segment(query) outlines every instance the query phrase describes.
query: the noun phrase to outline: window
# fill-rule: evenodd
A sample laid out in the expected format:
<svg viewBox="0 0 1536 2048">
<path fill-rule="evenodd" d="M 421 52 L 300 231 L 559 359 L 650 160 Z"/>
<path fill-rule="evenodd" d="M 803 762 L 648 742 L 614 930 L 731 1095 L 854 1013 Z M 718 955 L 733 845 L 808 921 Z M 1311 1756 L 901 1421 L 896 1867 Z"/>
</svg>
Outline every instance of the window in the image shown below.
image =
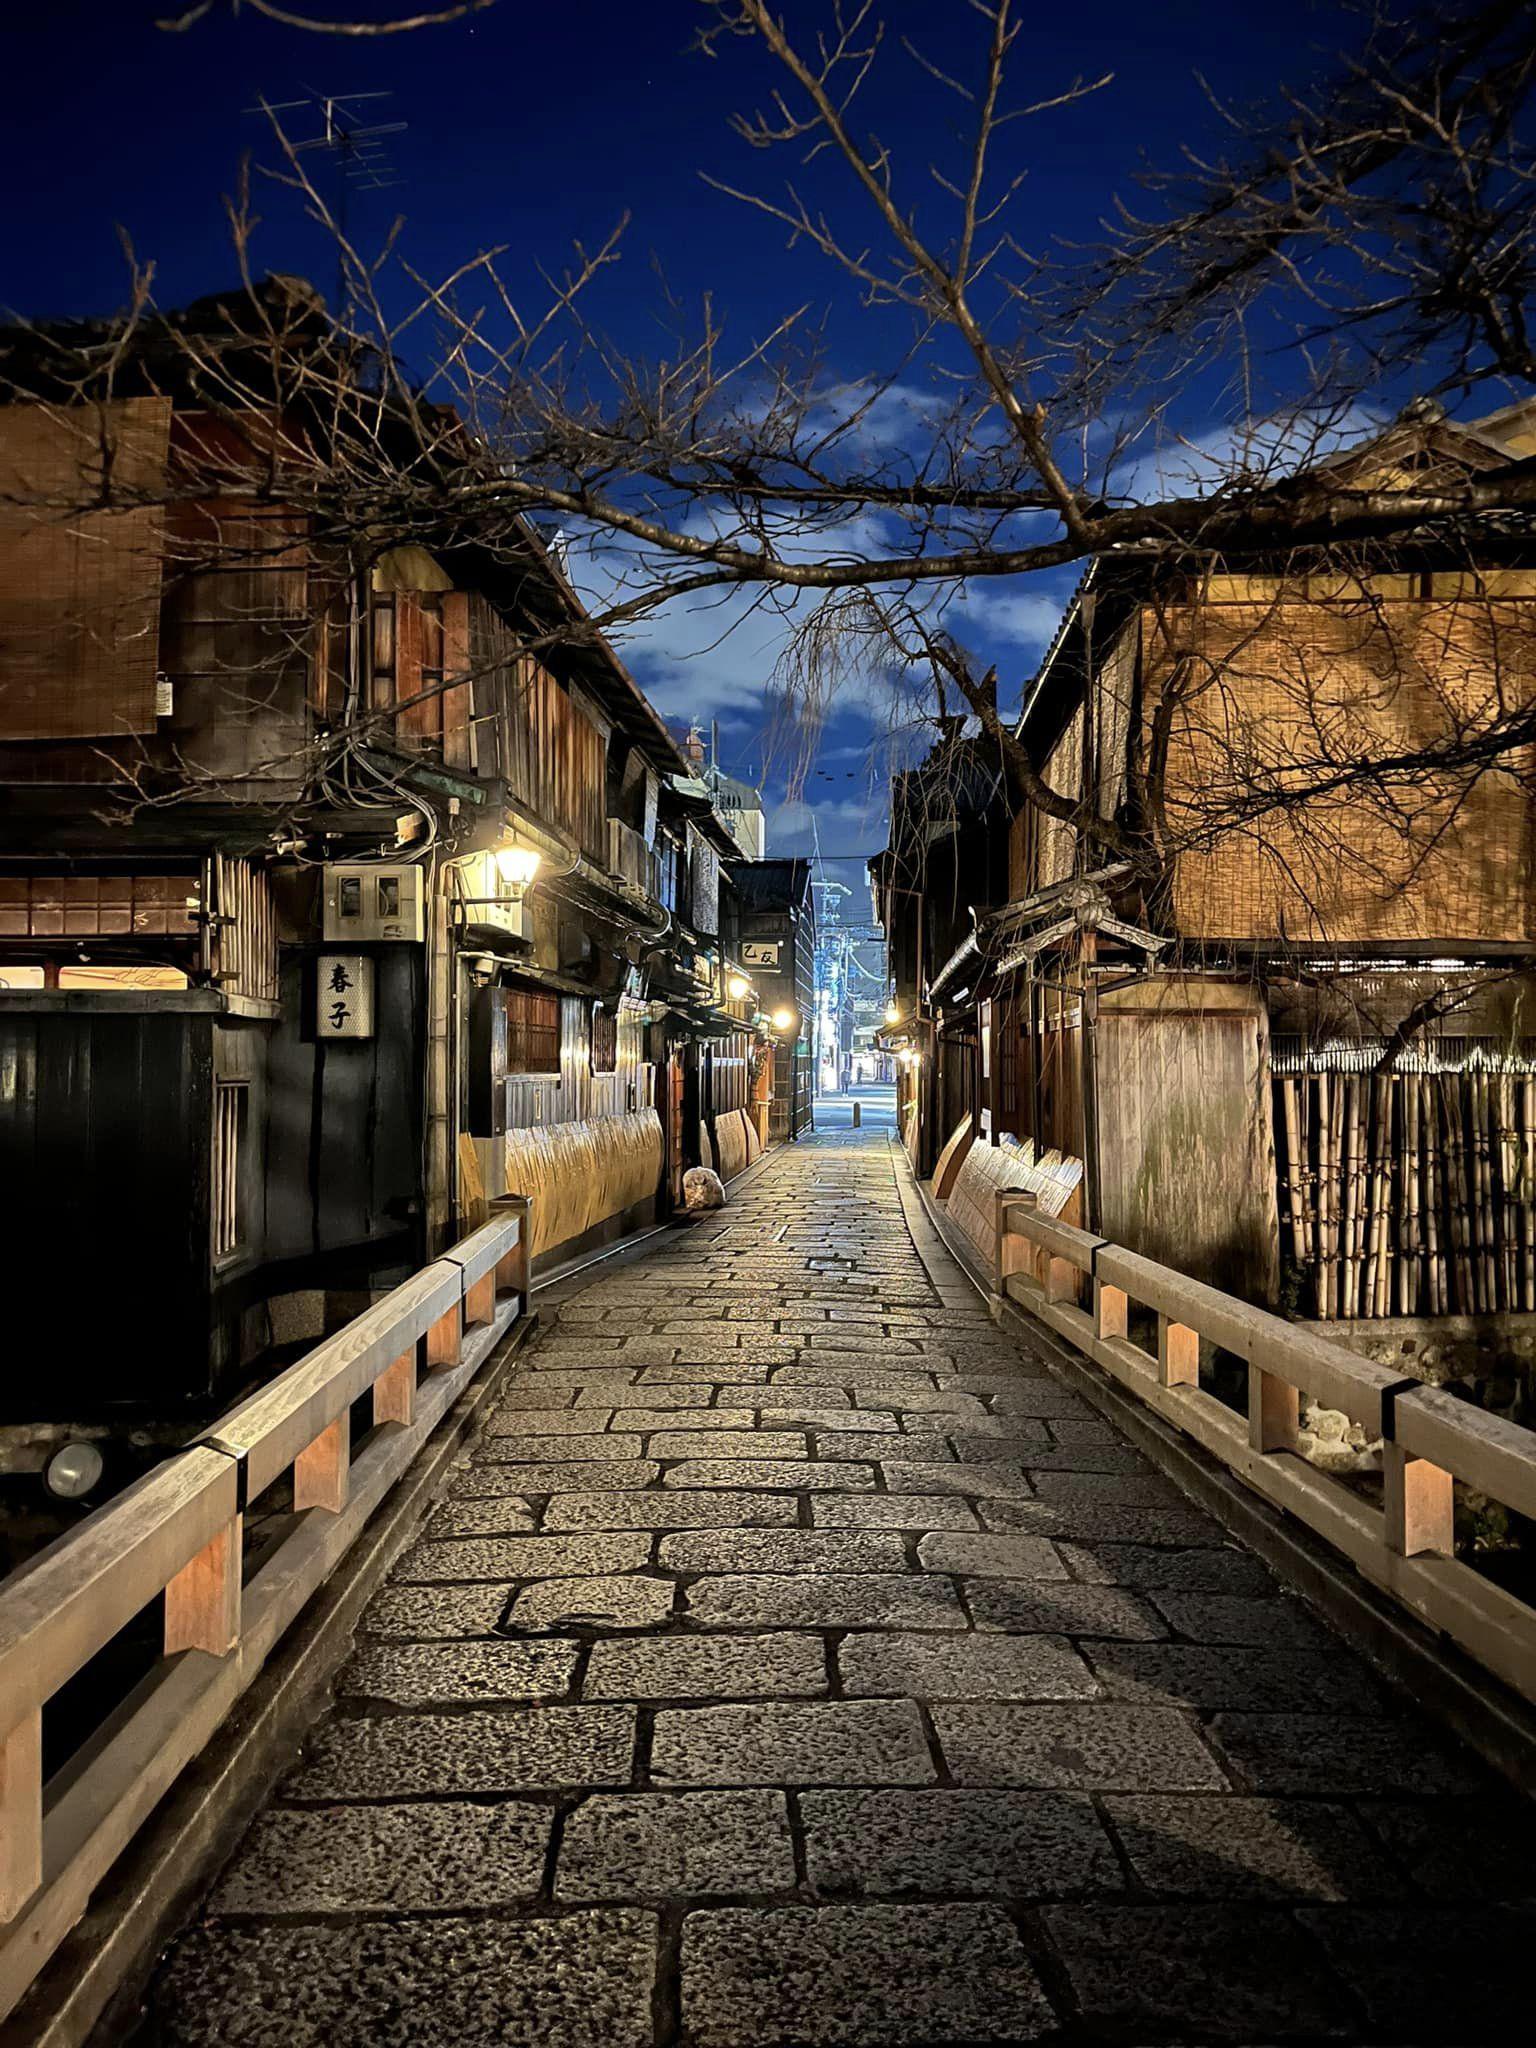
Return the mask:
<svg viewBox="0 0 1536 2048">
<path fill-rule="evenodd" d="M 212 1208 L 212 1248 L 215 1261 L 231 1256 L 243 1246 L 246 1233 L 241 1187 L 241 1157 L 248 1113 L 249 1083 L 244 1081 L 219 1081 L 215 1083 L 211 1204 Z"/>
<path fill-rule="evenodd" d="M 506 1069 L 509 1074 L 558 1073 L 560 1069 L 560 997 L 545 992 L 508 988 L 504 992 L 507 1033 Z"/>
<path fill-rule="evenodd" d="M 592 1014 L 591 1053 L 591 1069 L 594 1074 L 613 1074 L 617 1068 L 618 1036 L 617 1029 L 618 1019 L 616 1011 L 596 1005 Z"/>
</svg>

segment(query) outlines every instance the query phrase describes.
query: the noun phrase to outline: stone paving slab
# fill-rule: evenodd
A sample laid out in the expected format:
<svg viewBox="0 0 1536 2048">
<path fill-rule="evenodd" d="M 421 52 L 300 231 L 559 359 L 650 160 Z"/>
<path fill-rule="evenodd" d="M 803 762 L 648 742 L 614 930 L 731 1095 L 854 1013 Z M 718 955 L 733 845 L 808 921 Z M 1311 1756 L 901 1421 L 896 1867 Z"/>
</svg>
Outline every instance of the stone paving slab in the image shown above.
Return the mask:
<svg viewBox="0 0 1536 2048">
<path fill-rule="evenodd" d="M 1103 1806 L 1139 1885 L 1149 1892 L 1221 1902 L 1238 1897 L 1268 1900 L 1338 1900 L 1399 1895 L 1406 1887 L 1393 1862 L 1345 1806 L 1318 1799 L 1131 1797 L 1109 1796 Z"/>
<path fill-rule="evenodd" d="M 163 2048 L 466 2048 L 650 2048 L 657 1935 L 655 1915 L 618 1908 L 530 1920 L 446 1919 L 289 1927 L 213 1927 L 196 1930 L 174 1950 L 150 2005 Z"/>
<path fill-rule="evenodd" d="M 544 1511 L 545 1530 L 643 1530 L 739 1529 L 792 1527 L 797 1521 L 798 1505 L 795 1498 L 767 1493 L 707 1491 L 696 1492 L 623 1492 L 611 1494 L 572 1493 L 552 1496 Z"/>
<path fill-rule="evenodd" d="M 772 1702 L 659 1711 L 656 1716 L 651 1759 L 652 1780 L 662 1785 L 889 1785 L 927 1783 L 937 1774 L 917 1708 L 912 1702 L 852 1701 L 804 1704 Z"/>
<path fill-rule="evenodd" d="M 664 1536 L 659 1546 L 658 1561 L 661 1568 L 682 1573 L 729 1574 L 770 1572 L 821 1573 L 874 1572 L 888 1573 L 904 1571 L 907 1562 L 902 1536 L 893 1532 L 811 1531 L 800 1529 L 699 1531 Z"/>
<path fill-rule="evenodd" d="M 385 1588 L 372 1600 L 359 1625 L 361 1635 L 409 1639 L 474 1637 L 490 1634 L 500 1622 L 508 1603 L 508 1588 L 486 1585 L 469 1587 Z"/>
<path fill-rule="evenodd" d="M 654 1627 L 666 1621 L 674 1611 L 674 1586 L 668 1579 L 636 1575 L 628 1577 L 597 1577 L 560 1579 L 529 1585 L 517 1594 L 503 1625 L 514 1631 L 560 1630 L 575 1627 L 616 1629 Z"/>
<path fill-rule="evenodd" d="M 828 1663 L 819 1635 L 773 1632 L 741 1636 L 674 1636 L 599 1640 L 592 1648 L 581 1689 L 586 1700 L 719 1700 L 823 1695 L 829 1690 Z"/>
<path fill-rule="evenodd" d="M 957 1784 L 1099 1791 L 1119 1790 L 1220 1791 L 1228 1788 L 1222 1771 L 1187 1717 L 1165 1709 L 1108 1703 L 1091 1705 L 938 1705 L 932 1719 L 948 1768 Z"/>
<path fill-rule="evenodd" d="M 1088 1797 L 1068 1793 L 935 1790 L 807 1791 L 800 1796 L 809 1884 L 830 1894 L 964 1894 L 1004 1898 L 1066 1897 L 1121 1890 L 1125 1881 L 1111 1840 Z"/>
<path fill-rule="evenodd" d="M 371 1808 L 279 1809 L 260 1815 L 209 1901 L 212 1914 L 320 1917 L 340 1913 L 417 1913 L 501 1907 L 512 1899 L 536 1897 L 542 1888 L 555 1809 L 529 1803 L 475 1804 L 445 1801 Z"/>
<path fill-rule="evenodd" d="M 331 1712 L 156 1980 L 143 2048 L 862 2048 L 989 2048 L 1038 2039 L 1058 2048 L 1300 2047 L 1469 2048 L 1525 2037 L 1536 1869 L 1532 1813 L 1416 1714 L 1029 1348 L 998 1328 L 899 1191 L 897 1155 L 874 1130 L 784 1147 L 716 1215 L 565 1285 L 385 1587 L 368 1603 Z"/>
<path fill-rule="evenodd" d="M 1006 2044 L 1034 2041 L 1055 2027 L 1054 2015 L 1013 1923 L 1001 1909 L 982 1905 L 884 1906 L 762 1909 L 734 1908 L 690 1914 L 684 1922 L 681 1961 L 682 2018 L 690 2038 L 701 2048 L 937 2048 L 968 2042 Z"/>
<path fill-rule="evenodd" d="M 876 1574 L 846 1575 L 821 1573 L 729 1575 L 695 1580 L 685 1591 L 682 1602 L 690 1619 L 703 1626 L 730 1627 L 904 1628 L 963 1629 L 967 1619 L 952 1586 L 941 1579 Z"/>
<path fill-rule="evenodd" d="M 650 1540 L 643 1532 L 431 1540 L 406 1553 L 391 1576 L 396 1583 L 446 1583 L 479 1580 L 513 1581 L 564 1576 L 615 1574 L 638 1569 L 649 1561 Z"/>
<path fill-rule="evenodd" d="M 1045 1925 L 1067 1973 L 1073 1995 L 1090 2022 L 1114 2027 L 1116 2040 L 1170 2039 L 1169 2029 L 1205 2032 L 1215 2024 L 1220 2039 L 1241 2043 L 1296 2036 L 1357 2042 L 1360 2030 L 1352 2003 L 1307 1934 L 1281 1909 L 1218 1907 L 1201 1908 L 1116 1905 L 1047 1908 Z"/>
<path fill-rule="evenodd" d="M 837 1648 L 837 1663 L 844 1690 L 850 1696 L 888 1694 L 932 1700 L 1070 1700 L 1098 1698 L 1104 1690 L 1082 1657 L 1064 1638 L 1045 1635 L 1002 1637 L 875 1633 L 848 1635 Z"/>
<path fill-rule="evenodd" d="M 323 1727 L 300 1767 L 284 1786 L 285 1796 L 303 1800 L 396 1799 L 413 1796 L 506 1793 L 628 1783 L 632 1769 L 636 1724 L 634 1712 L 619 1706 L 526 1707 L 516 1714 L 478 1710 L 462 1714 L 396 1714 L 383 1718 L 333 1719 Z"/>
<path fill-rule="evenodd" d="M 359 1650 L 337 1679 L 337 1694 L 384 1701 L 403 1706 L 530 1700 L 561 1700 L 569 1694 L 577 1660 L 576 1644 L 489 1640 L 454 1643 L 368 1644 Z"/>
<path fill-rule="evenodd" d="M 627 1901 L 712 1895 L 750 1895 L 793 1891 L 796 1881 L 794 1850 L 784 1793 L 765 1789 L 647 1794 L 592 1795 L 567 1817 L 561 1839 L 554 1891 L 560 1900 Z"/>
</svg>

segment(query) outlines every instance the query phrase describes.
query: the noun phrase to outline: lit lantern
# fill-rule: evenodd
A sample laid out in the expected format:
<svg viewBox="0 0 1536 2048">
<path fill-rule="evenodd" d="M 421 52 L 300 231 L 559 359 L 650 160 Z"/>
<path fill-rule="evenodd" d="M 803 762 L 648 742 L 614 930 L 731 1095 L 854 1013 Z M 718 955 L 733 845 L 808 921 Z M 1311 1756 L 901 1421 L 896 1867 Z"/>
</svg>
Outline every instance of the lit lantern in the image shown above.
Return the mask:
<svg viewBox="0 0 1536 2048">
<path fill-rule="evenodd" d="M 535 850 L 512 845 L 498 849 L 494 855 L 495 865 L 502 882 L 515 888 L 525 888 L 533 882 L 541 864 L 541 855 Z"/>
</svg>

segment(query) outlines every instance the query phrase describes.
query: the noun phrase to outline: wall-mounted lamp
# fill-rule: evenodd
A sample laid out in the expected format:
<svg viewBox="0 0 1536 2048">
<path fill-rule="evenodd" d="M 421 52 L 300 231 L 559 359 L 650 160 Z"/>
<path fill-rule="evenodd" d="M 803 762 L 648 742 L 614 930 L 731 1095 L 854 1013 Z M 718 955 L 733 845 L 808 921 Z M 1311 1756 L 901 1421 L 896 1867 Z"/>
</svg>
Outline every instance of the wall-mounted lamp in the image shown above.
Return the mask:
<svg viewBox="0 0 1536 2048">
<path fill-rule="evenodd" d="M 894 1026 L 901 1021 L 902 1013 L 898 1003 L 893 999 L 886 1004 L 884 1011 L 884 1020 L 887 1026 Z"/>
<path fill-rule="evenodd" d="M 745 976 L 739 973 L 732 973 L 727 979 L 727 994 L 732 1001 L 742 1001 L 751 991 L 751 984 Z"/>
<path fill-rule="evenodd" d="M 515 846 L 507 846 L 496 850 L 494 857 L 497 872 L 502 882 L 516 888 L 525 888 L 533 882 L 541 864 L 541 856 L 536 850 Z"/>
<path fill-rule="evenodd" d="M 795 1027 L 797 1020 L 796 1013 L 788 1007 L 777 1009 L 772 1015 L 771 1021 L 774 1031 L 780 1033 L 786 1033 Z"/>
</svg>

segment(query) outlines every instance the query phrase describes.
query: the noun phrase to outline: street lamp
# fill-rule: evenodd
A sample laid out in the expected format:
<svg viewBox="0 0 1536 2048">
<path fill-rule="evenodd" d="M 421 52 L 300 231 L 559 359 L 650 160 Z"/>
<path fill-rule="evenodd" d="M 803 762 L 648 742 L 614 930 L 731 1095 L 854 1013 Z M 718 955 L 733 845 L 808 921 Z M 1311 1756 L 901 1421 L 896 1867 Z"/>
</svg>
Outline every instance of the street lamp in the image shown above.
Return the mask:
<svg viewBox="0 0 1536 2048">
<path fill-rule="evenodd" d="M 771 1022 L 775 1032 L 782 1034 L 790 1031 L 797 1023 L 796 1013 L 788 1007 L 783 1007 L 772 1013 Z"/>
<path fill-rule="evenodd" d="M 537 850 L 512 845 L 497 849 L 494 858 L 499 877 L 504 883 L 522 890 L 532 883 L 541 864 L 541 856 Z"/>
<path fill-rule="evenodd" d="M 752 986 L 745 976 L 737 972 L 730 975 L 727 982 L 727 992 L 732 1001 L 742 1001 L 750 992 Z"/>
<path fill-rule="evenodd" d="M 884 1011 L 884 1020 L 887 1026 L 894 1026 L 901 1022 L 902 1013 L 899 1004 L 893 999 L 887 1002 Z"/>
</svg>

